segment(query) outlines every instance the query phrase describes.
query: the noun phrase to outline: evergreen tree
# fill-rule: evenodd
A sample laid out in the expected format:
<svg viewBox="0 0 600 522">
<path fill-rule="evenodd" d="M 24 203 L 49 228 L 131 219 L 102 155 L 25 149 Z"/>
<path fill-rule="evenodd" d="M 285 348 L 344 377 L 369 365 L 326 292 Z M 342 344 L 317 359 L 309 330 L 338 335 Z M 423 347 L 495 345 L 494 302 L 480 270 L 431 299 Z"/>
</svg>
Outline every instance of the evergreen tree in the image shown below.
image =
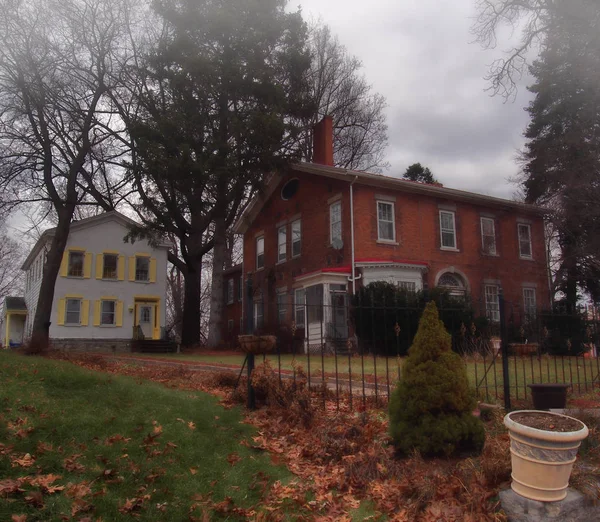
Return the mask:
<svg viewBox="0 0 600 522">
<path fill-rule="evenodd" d="M 403 178 L 413 181 L 424 183 L 430 183 L 428 184 L 438 183 L 437 179 L 433 175 L 429 168 L 423 167 L 420 163 L 416 163 L 409 166 L 404 173 Z"/>
<path fill-rule="evenodd" d="M 390 398 L 390 431 L 394 444 L 400 452 L 407 454 L 416 449 L 424 456 L 444 455 L 448 456 L 463 451 L 480 451 L 483 446 L 485 434 L 482 422 L 472 414 L 475 404 L 474 396 L 470 389 L 465 365 L 460 356 L 451 350 L 451 338 L 439 317 L 436 305 L 432 300 L 427 305 L 420 320 L 418 330 L 404 365 L 402 378 Z"/>
<path fill-rule="evenodd" d="M 585 3 L 589 9 L 584 17 L 578 12 L 554 16 L 539 59 L 529 68 L 536 81 L 530 89 L 536 96 L 528 108 L 531 120 L 525 134 L 527 141 L 523 155 L 524 167 L 523 184 L 527 201 L 547 206 L 551 211 L 551 218 L 557 233 L 561 254 L 556 287 L 565 293 L 568 306 L 573 310 L 577 301 L 577 287 L 586 289 L 596 300 L 600 299 L 600 214 L 597 204 L 600 199 L 600 82 L 600 3 Z"/>
<path fill-rule="evenodd" d="M 178 239 L 180 256 L 169 258 L 183 272 L 185 279 L 182 345 L 194 345 L 200 340 L 200 278 L 202 257 L 214 247 L 214 256 L 225 258 L 226 233 L 250 191 L 260 188 L 264 175 L 282 169 L 290 161 L 299 158 L 298 136 L 301 130 L 298 123 L 312 112 L 306 76 L 310 62 L 306 41 L 306 28 L 299 12 L 285 12 L 286 0 L 201 0 L 186 2 L 166 1 L 155 3 L 155 8 L 164 21 L 164 35 L 138 71 L 143 86 L 138 96 L 140 108 L 136 114 L 124 114 L 131 130 L 134 154 L 130 168 L 141 199 L 140 215 L 144 218 L 144 228 L 136 234 L 167 233 Z M 218 308 L 214 312 L 218 323 L 220 312 Z"/>
</svg>

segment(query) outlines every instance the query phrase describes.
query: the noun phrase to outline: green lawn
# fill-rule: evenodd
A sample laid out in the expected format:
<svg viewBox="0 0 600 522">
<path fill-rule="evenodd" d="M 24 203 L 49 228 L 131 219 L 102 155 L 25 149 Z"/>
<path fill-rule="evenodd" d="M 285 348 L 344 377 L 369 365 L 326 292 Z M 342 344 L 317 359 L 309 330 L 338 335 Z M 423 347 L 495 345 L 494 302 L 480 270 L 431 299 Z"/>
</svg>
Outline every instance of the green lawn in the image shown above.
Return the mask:
<svg viewBox="0 0 600 522">
<path fill-rule="evenodd" d="M 511 396 L 516 399 L 523 399 L 530 396 L 527 384 L 546 382 L 564 382 L 573 384 L 572 394 L 582 394 L 592 390 L 592 382 L 599 384 L 600 361 L 596 359 L 585 360 L 581 357 L 560 357 L 544 356 L 540 359 L 533 357 L 509 357 L 509 369 Z M 379 357 L 367 356 L 363 358 L 357 357 L 337 356 L 337 373 L 339 377 L 347 379 L 351 370 L 353 381 L 361 380 L 364 366 L 364 374 L 368 380 L 373 381 L 376 368 L 379 381 L 385 382 L 389 373 L 390 382 L 394 382 L 401 370 L 404 359 L 396 357 Z M 464 358 L 471 386 L 479 388 L 479 395 L 482 400 L 492 401 L 496 397 L 503 397 L 502 358 L 496 357 L 494 364 L 490 364 L 493 360 L 489 356 L 484 363 L 482 359 Z M 156 357 L 209 364 L 216 363 L 241 367 L 245 355 L 214 355 L 164 354 L 155 356 L 144 354 L 143 357 Z M 336 357 L 330 356 L 310 355 L 310 372 L 313 377 L 321 376 L 323 370 L 330 374 L 336 374 Z M 291 371 L 295 364 L 299 364 L 307 371 L 309 359 L 305 354 L 294 355 L 281 354 L 281 369 Z M 266 357 L 275 369 L 278 365 L 278 357 L 272 354 Z M 262 362 L 263 356 L 256 356 L 257 364 Z"/>
<path fill-rule="evenodd" d="M 286 468 L 272 464 L 268 454 L 240 445 L 240 441 L 253 435 L 253 427 L 243 424 L 240 410 L 221 408 L 214 397 L 200 392 L 178 391 L 155 384 L 124 377 L 92 372 L 64 362 L 24 356 L 0 351 L 0 520 L 11 520 L 12 515 L 28 515 L 26 520 L 55 521 L 89 516 L 94 520 L 121 520 L 133 513 L 140 520 L 189 520 L 191 514 L 201 520 L 205 509 L 210 520 L 237 520 L 235 513 L 219 514 L 202 501 L 209 499 L 217 503 L 230 496 L 234 507 L 249 508 L 261 504 L 261 482 L 287 481 L 293 476 Z M 14 491 L 14 481 L 20 477 L 30 477 L 21 482 L 22 491 Z M 56 491 L 50 493 L 52 486 L 60 486 Z"/>
</svg>

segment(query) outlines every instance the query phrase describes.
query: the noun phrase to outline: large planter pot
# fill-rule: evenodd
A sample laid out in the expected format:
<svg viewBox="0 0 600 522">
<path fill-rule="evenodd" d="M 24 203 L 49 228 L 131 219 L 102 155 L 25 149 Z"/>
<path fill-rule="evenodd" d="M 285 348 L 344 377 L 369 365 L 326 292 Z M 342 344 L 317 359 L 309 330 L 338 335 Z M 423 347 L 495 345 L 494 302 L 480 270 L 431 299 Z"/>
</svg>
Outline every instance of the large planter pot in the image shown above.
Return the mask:
<svg viewBox="0 0 600 522">
<path fill-rule="evenodd" d="M 269 353 L 275 348 L 277 339 L 276 336 L 270 335 L 239 335 L 238 339 L 241 348 L 244 353 L 250 353 L 255 355 Z"/>
<path fill-rule="evenodd" d="M 517 494 L 530 499 L 545 502 L 560 501 L 566 497 L 569 479 L 579 446 L 589 433 L 587 426 L 579 420 L 561 414 L 531 410 L 523 410 L 509 413 L 504 417 L 504 423 L 509 431 L 511 446 L 512 480 L 511 487 Z M 532 414 L 545 421 L 547 429 L 541 429 L 528 426 Z M 566 426 L 570 431 L 554 431 L 555 424 L 572 421 L 572 426 Z"/>
<path fill-rule="evenodd" d="M 566 408 L 567 392 L 570 384 L 550 383 L 545 384 L 533 384 L 527 385 L 531 390 L 534 408 L 537 410 L 560 409 Z"/>
</svg>

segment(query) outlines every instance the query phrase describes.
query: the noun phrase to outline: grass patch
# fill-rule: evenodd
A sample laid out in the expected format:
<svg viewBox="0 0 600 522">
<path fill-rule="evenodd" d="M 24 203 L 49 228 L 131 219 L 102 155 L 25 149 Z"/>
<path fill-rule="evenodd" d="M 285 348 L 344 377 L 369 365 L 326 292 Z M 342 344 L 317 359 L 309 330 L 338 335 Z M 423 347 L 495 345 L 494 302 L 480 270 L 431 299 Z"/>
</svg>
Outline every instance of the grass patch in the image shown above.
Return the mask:
<svg viewBox="0 0 600 522">
<path fill-rule="evenodd" d="M 274 465 L 265 453 L 240 444 L 255 433 L 252 427 L 243 423 L 240 409 L 223 409 L 215 397 L 201 392 L 172 390 L 160 385 L 121 376 L 97 373 L 63 362 L 2 352 L 0 358 L 0 520 L 11 520 L 12 514 L 27 515 L 27 520 L 67 520 L 89 516 L 106 520 L 116 520 L 133 515 L 139 520 L 187 520 L 191 517 L 234 520 L 247 516 L 246 510 L 260 505 L 264 490 L 276 481 L 286 482 L 293 476 L 285 467 Z"/>
</svg>

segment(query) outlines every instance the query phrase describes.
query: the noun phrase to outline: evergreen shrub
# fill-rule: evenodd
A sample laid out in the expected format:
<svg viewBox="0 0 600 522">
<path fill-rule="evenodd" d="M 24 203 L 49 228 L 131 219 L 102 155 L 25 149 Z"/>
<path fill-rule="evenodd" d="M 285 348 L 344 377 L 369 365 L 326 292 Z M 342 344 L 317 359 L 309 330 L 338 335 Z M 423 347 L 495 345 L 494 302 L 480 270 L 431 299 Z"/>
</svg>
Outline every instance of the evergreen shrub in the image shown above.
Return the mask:
<svg viewBox="0 0 600 522">
<path fill-rule="evenodd" d="M 451 338 L 439 317 L 435 302 L 429 302 L 421 318 L 418 329 L 403 368 L 402 377 L 390 398 L 389 410 L 390 418 L 390 433 L 394 444 L 400 453 L 405 454 L 417 450 L 424 456 L 449 456 L 464 452 L 478 452 L 483 448 L 485 433 L 481 420 L 472 414 L 477 403 L 469 386 L 466 368 L 460 356 L 451 350 Z"/>
</svg>

